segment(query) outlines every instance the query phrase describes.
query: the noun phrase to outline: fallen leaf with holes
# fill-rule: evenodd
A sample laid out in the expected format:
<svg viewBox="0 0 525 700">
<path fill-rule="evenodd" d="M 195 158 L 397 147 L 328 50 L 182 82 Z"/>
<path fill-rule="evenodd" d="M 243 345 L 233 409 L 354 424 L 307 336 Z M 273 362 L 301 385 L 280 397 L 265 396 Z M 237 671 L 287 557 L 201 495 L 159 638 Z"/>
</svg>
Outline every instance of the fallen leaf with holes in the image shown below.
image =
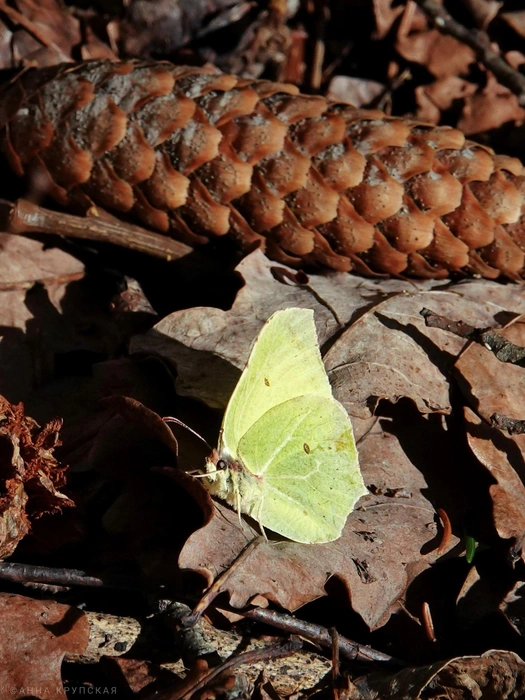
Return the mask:
<svg viewBox="0 0 525 700">
<path fill-rule="evenodd" d="M 46 514 L 60 513 L 63 509 L 75 505 L 59 490 L 65 483 L 65 466 L 61 466 L 53 456 L 53 449 L 59 442 L 58 432 L 63 422 L 59 418 L 41 427 L 31 418 L 25 415 L 22 404 L 13 405 L 0 395 L 0 477 L 2 489 L 0 500 L 0 558 L 4 558 L 12 554 L 20 541 L 31 530 L 31 522 Z"/>
<path fill-rule="evenodd" d="M 330 576 L 337 577 L 347 588 L 353 608 L 373 630 L 387 621 L 410 582 L 437 559 L 440 541 L 434 507 L 422 493 L 438 470 L 448 483 L 447 492 L 454 500 L 462 490 L 460 486 L 451 486 L 455 475 L 445 467 L 451 463 L 455 448 L 438 420 L 428 421 L 412 409 L 411 417 L 377 422 L 358 444 L 364 479 L 371 493 L 360 500 L 357 510 L 350 514 L 340 539 L 324 545 L 305 545 L 287 541 L 264 541 L 261 537 L 255 544 L 249 544 L 260 533 L 243 518 L 241 527 L 236 513 L 217 500 L 206 525 L 191 536 L 183 548 L 179 561 L 181 568 L 199 571 L 210 584 L 221 574 L 225 574 L 217 591 L 228 590 L 232 606 L 241 607 L 258 594 L 291 611 L 326 594 L 325 587 Z M 458 542 L 453 536 L 446 546 L 447 551 Z M 419 451 L 411 436 L 415 432 L 420 443 Z M 408 433 L 404 425 L 411 425 Z"/>
<path fill-rule="evenodd" d="M 61 677 L 61 667 L 65 654 L 80 655 L 85 652 L 89 639 L 89 624 L 87 618 L 78 608 L 49 601 L 34 600 L 13 594 L 1 593 L 0 598 L 0 614 L 2 621 L 2 634 L 0 638 L 0 655 L 2 662 L 0 669 L 0 687 L 4 696 L 15 700 L 30 697 L 36 700 L 43 698 L 47 700 L 64 699 L 65 691 Z"/>
</svg>

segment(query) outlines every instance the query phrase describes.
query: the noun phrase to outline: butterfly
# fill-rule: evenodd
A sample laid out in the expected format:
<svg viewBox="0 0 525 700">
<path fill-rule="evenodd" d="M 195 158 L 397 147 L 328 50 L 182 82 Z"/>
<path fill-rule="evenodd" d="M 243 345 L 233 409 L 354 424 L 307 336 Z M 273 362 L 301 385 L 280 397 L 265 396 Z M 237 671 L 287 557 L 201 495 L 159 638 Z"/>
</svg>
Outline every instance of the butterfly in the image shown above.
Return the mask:
<svg viewBox="0 0 525 700">
<path fill-rule="evenodd" d="M 259 522 L 260 526 L 299 543 L 321 543 L 335 540 L 340 536 L 346 520 L 359 498 L 367 493 L 360 470 L 352 427 L 346 410 L 333 396 L 320 353 L 312 309 L 289 308 L 274 313 L 264 325 L 252 348 L 247 364 L 227 405 L 217 447 L 207 459 L 204 483 L 211 493 Z"/>
</svg>

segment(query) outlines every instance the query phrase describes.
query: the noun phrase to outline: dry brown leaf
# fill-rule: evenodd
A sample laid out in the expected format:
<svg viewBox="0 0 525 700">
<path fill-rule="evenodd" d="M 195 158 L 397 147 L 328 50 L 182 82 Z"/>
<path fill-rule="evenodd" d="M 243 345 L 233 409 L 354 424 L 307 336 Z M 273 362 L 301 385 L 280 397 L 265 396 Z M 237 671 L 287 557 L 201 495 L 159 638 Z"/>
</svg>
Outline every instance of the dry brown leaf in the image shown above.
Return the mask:
<svg viewBox="0 0 525 700">
<path fill-rule="evenodd" d="M 146 660 L 120 657 L 106 657 L 102 659 L 102 664 L 105 671 L 114 681 L 118 685 L 115 687 L 125 691 L 137 694 L 158 679 L 159 673 L 155 666 L 150 662 Z"/>
<path fill-rule="evenodd" d="M 493 504 L 494 524 L 499 535 L 504 539 L 512 538 L 514 542 L 512 549 L 515 556 L 523 556 L 522 548 L 525 541 L 525 461 L 524 457 L 525 435 L 510 436 L 484 422 L 470 409 L 466 406 L 465 414 L 468 443 L 477 459 L 483 464 L 496 481 L 496 484 L 490 486 L 490 494 Z"/>
<path fill-rule="evenodd" d="M 157 354 L 177 367 L 177 393 L 200 399 L 213 407 L 225 407 L 247 359 L 251 345 L 266 319 L 277 309 L 295 306 L 312 308 L 315 312 L 318 333 L 321 346 L 362 308 L 381 299 L 385 295 L 403 291 L 408 284 L 400 280 L 369 280 L 342 273 L 332 273 L 307 276 L 270 261 L 258 250 L 241 261 L 236 270 L 245 282 L 230 311 L 201 307 L 176 312 L 163 319 L 145 335 L 133 337 L 129 348 L 132 353 Z M 435 281 L 426 281 L 408 285 L 411 289 L 431 289 L 444 283 Z M 303 284 L 296 283 L 295 279 L 308 281 Z"/>
<path fill-rule="evenodd" d="M 337 340 L 323 358 L 335 395 L 351 416 L 368 417 L 382 398 L 394 402 L 404 397 L 411 398 L 422 413 L 450 413 L 448 372 L 464 344 L 464 339 L 426 327 L 420 312 L 422 308 L 427 307 L 443 315 L 479 325 L 488 325 L 494 322 L 494 314 L 503 311 L 483 302 L 484 290 L 473 283 L 479 292 L 478 300 L 467 292 L 469 285 L 452 286 L 446 291 L 404 292 L 372 307 L 355 321 Z M 518 309 L 523 305 L 518 301 Z"/>
<path fill-rule="evenodd" d="M 271 264 L 257 251 L 245 259 L 237 269 L 245 281 L 230 312 L 206 307 L 173 313 L 147 334 L 133 339 L 133 351 L 154 352 L 176 364 L 180 390 L 216 406 L 224 406 L 247 357 L 250 345 L 265 319 L 277 308 L 300 306 L 314 307 L 321 344 L 349 324 L 325 356 L 335 394 L 353 417 L 358 437 L 364 436 L 358 445 L 365 481 L 375 494 L 365 497 L 349 519 L 341 540 L 317 547 L 288 542 L 264 543 L 247 551 L 219 585 L 230 592 L 232 604 L 240 607 L 258 593 L 291 611 L 324 594 L 328 575 L 338 576 L 348 588 L 353 606 L 372 629 L 383 625 L 413 578 L 436 559 L 439 541 L 432 547 L 437 531 L 434 502 L 453 514 L 465 486 L 451 487 L 455 477 L 445 467 L 454 463 L 457 447 L 436 420 L 427 421 L 414 411 L 405 422 L 417 436 L 419 447 L 405 434 L 400 445 L 397 432 L 378 425 L 370 432 L 370 415 L 380 396 L 392 401 L 409 396 L 423 413 L 450 411 L 448 374 L 466 341 L 436 329 L 426 328 L 420 312 L 423 307 L 482 326 L 509 317 L 506 310 L 525 311 L 525 301 L 512 287 L 473 280 L 441 289 L 427 283 L 415 286 L 398 280 L 367 281 L 343 274 L 311 275 L 303 286 L 293 283 L 295 272 Z M 244 520 L 241 529 L 236 512 L 217 502 L 215 515 L 186 542 L 180 558 L 180 567 L 201 572 L 210 584 L 231 565 L 250 541 L 260 533 Z M 421 493 L 430 477 L 432 485 L 429 494 L 432 504 Z M 203 495 L 198 499 L 209 514 L 211 505 Z"/>
<path fill-rule="evenodd" d="M 2 634 L 0 638 L 0 655 L 2 662 L 0 669 L 0 685 L 2 696 L 16 699 L 28 698 L 52 700 L 63 700 L 65 692 L 61 677 L 61 666 L 65 654 L 81 655 L 85 652 L 89 639 L 89 624 L 85 614 L 75 607 L 48 601 L 34 600 L 13 594 L 1 593 L 0 598 L 0 614 L 2 621 Z"/>
<path fill-rule="evenodd" d="M 11 68 L 14 62 L 20 61 L 33 62 L 40 66 L 51 65 L 65 61 L 71 61 L 73 49 L 81 42 L 79 23 L 64 6 L 57 0 L 16 0 L 16 7 L 22 19 L 18 21 L 16 15 L 10 14 L 8 18 L 15 28 L 13 34 L 10 55 L 2 54 L 0 63 L 2 68 Z"/>
<path fill-rule="evenodd" d="M 400 55 L 405 59 L 425 66 L 429 72 L 437 78 L 443 78 L 449 76 L 467 75 L 470 65 L 476 61 L 474 50 L 450 36 L 445 35 L 434 29 L 412 33 L 398 36 L 396 43 L 396 48 Z"/>
<path fill-rule="evenodd" d="M 419 107 L 417 113 L 418 118 L 433 123 L 438 123 L 441 118 L 441 112 L 450 109 L 457 100 L 463 101 L 466 97 L 475 93 L 477 88 L 474 84 L 456 76 L 448 76 L 435 81 L 431 84 L 418 86 L 415 90 L 416 99 Z"/>
<path fill-rule="evenodd" d="M 410 396 L 422 412 L 449 412 L 449 384 L 446 373 L 465 342 L 449 334 L 427 328 L 419 312 L 425 306 L 436 312 L 483 326 L 493 325 L 495 316 L 505 311 L 525 312 L 525 299 L 514 293 L 514 288 L 475 280 L 452 286 L 446 285 L 447 291 L 437 291 L 444 284 L 434 281 L 408 283 L 398 280 L 369 280 L 342 273 L 300 276 L 309 281 L 302 285 L 292 283 L 296 272 L 268 261 L 259 250 L 241 261 L 236 270 L 245 282 L 230 311 L 201 307 L 176 312 L 163 319 L 146 334 L 132 338 L 130 348 L 132 353 L 155 354 L 174 364 L 177 370 L 177 393 L 198 398 L 213 407 L 224 408 L 246 362 L 251 345 L 266 319 L 277 309 L 294 306 L 313 308 L 321 347 L 354 319 L 358 318 L 341 336 L 325 356 L 325 362 L 337 396 L 352 416 L 368 417 L 378 398 L 387 398 L 394 401 L 404 396 Z"/>
<path fill-rule="evenodd" d="M 374 34 L 374 38 L 381 39 L 387 35 L 396 19 L 403 11 L 403 7 L 392 2 L 392 0 L 373 0 L 373 9 L 376 26 L 376 30 Z"/>
<path fill-rule="evenodd" d="M 215 510 L 205 526 L 190 537 L 183 548 L 179 561 L 181 568 L 200 572 L 210 585 L 217 576 L 226 571 L 242 552 L 241 557 L 223 579 L 220 589 L 229 591 L 231 604 L 240 608 L 258 594 L 291 611 L 325 594 L 325 585 L 331 576 L 337 577 L 347 588 L 353 608 L 373 630 L 387 621 L 410 582 L 438 558 L 437 520 L 433 506 L 422 493 L 428 483 L 419 468 L 422 460 L 408 457 L 402 445 L 387 423 L 378 422 L 359 443 L 360 460 L 365 482 L 374 492 L 360 500 L 358 509 L 350 514 L 341 538 L 334 542 L 322 545 L 306 545 L 285 541 L 260 541 L 244 550 L 259 533 L 244 520 L 241 528 L 236 512 L 217 501 Z M 431 426 L 421 419 L 417 430 L 430 445 L 435 440 L 443 440 L 443 430 Z M 447 551 L 458 543 L 454 535 L 447 546 Z M 429 463 L 428 454 L 423 460 Z"/>
<path fill-rule="evenodd" d="M 57 248 L 45 248 L 43 243 L 27 238 L 2 232 L 0 236 L 0 246 L 2 253 L 0 257 L 0 291 L 24 289 L 30 288 L 35 282 L 39 282 L 47 286 L 52 285 L 58 285 L 82 278 L 84 271 L 84 266 L 79 260 Z"/>
<path fill-rule="evenodd" d="M 0 232 L 0 327 L 1 351 L 0 394 L 7 396 L 12 400 L 24 400 L 40 378 L 39 374 L 46 371 L 45 365 L 47 358 L 42 346 L 42 318 L 37 324 L 35 320 L 36 311 L 27 300 L 28 291 L 37 283 L 41 283 L 47 295 L 47 304 L 58 311 L 67 289 L 69 283 L 82 278 L 84 274 L 84 267 L 82 263 L 63 251 L 53 248 L 44 249 L 44 245 L 40 242 Z M 39 336 L 41 345 L 26 336 L 31 325 Z M 36 353 L 41 354 L 37 359 Z"/>
<path fill-rule="evenodd" d="M 475 21 L 476 25 L 479 29 L 485 29 L 498 13 L 501 8 L 504 4 L 503 1 L 493 0 L 464 0 L 464 4 L 467 8 Z"/>
<path fill-rule="evenodd" d="M 469 445 L 476 456 L 498 482 L 490 487 L 490 494 L 493 502 L 494 520 L 497 531 L 503 539 L 514 538 L 513 549 L 516 555 L 520 555 L 525 535 L 525 435 L 510 436 L 506 433 L 490 426 L 490 419 L 493 413 L 501 413 L 512 418 L 521 419 L 525 414 L 525 370 L 517 365 L 500 362 L 491 351 L 477 343 L 473 343 L 465 349 L 455 365 L 459 382 L 467 401 L 474 410 L 466 408 L 466 423 Z M 504 337 L 519 345 L 525 345 L 525 324 L 521 316 L 500 332 Z"/>
<path fill-rule="evenodd" d="M 516 10 L 518 11 L 500 13 L 500 17 L 520 36 L 525 38 L 525 10 Z"/>
<path fill-rule="evenodd" d="M 427 667 L 407 668 L 392 676 L 386 677 L 380 672 L 356 681 L 358 688 L 368 700 L 385 700 L 402 698 L 406 700 L 416 700 L 420 698 L 447 698 L 457 700 L 469 700 L 473 698 L 488 698 L 500 700 L 522 697 L 525 692 L 525 663 L 516 653 L 504 650 L 490 650 L 479 656 L 465 656 L 437 663 Z"/>
<path fill-rule="evenodd" d="M 492 74 L 488 72 L 486 86 L 475 94 L 466 97 L 461 117 L 457 124 L 457 128 L 462 130 L 467 135 L 473 134 L 495 129 L 508 122 L 522 122 L 525 118 L 525 109 L 519 106 L 518 97 L 496 80 Z"/>
<path fill-rule="evenodd" d="M 524 368 L 514 364 L 500 362 L 491 351 L 478 343 L 472 343 L 466 348 L 457 361 L 455 366 L 460 384 L 467 401 L 474 410 L 489 424 L 492 413 L 501 413 L 511 418 L 520 419 L 525 418 L 525 373 Z M 520 346 L 525 346 L 525 317 L 517 317 L 505 328 L 499 332 L 503 337 Z M 477 327 L 483 327 L 483 324 L 478 322 Z"/>
<path fill-rule="evenodd" d="M 525 630 L 525 599 L 524 595 L 525 589 L 525 584 L 521 581 L 517 581 L 510 591 L 508 591 L 503 600 L 499 603 L 499 608 L 509 623 L 514 629 L 519 634 L 523 637 Z"/>
</svg>

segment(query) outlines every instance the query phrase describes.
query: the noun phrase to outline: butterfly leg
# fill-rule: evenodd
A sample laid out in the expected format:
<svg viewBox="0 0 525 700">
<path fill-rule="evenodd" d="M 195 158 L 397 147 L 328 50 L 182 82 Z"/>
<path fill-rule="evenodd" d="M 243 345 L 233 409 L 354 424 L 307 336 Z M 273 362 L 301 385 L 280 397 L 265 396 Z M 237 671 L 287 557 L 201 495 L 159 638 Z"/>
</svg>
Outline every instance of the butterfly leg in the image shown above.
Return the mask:
<svg viewBox="0 0 525 700">
<path fill-rule="evenodd" d="M 261 497 L 257 508 L 257 512 L 256 519 L 259 525 L 261 532 L 261 533 L 264 537 L 265 540 L 268 541 L 268 538 L 265 531 L 264 526 L 263 526 L 261 521 L 262 511 L 263 501 L 263 497 Z"/>
<path fill-rule="evenodd" d="M 242 524 L 241 505 L 241 499 L 240 490 L 236 487 L 235 492 L 236 508 L 238 516 L 239 522 L 240 527 L 242 528 Z"/>
</svg>

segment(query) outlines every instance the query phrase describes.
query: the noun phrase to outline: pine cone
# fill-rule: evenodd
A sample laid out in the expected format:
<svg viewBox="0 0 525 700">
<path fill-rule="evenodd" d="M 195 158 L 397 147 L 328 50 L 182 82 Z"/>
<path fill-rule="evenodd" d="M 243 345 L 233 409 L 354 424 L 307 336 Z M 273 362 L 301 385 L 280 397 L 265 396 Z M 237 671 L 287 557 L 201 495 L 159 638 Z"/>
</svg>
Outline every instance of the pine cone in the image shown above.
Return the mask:
<svg viewBox="0 0 525 700">
<path fill-rule="evenodd" d="M 0 110 L 1 143 L 13 169 L 19 174 L 40 169 L 49 174 L 51 193 L 62 203 L 98 204 L 112 211 L 133 215 L 148 227 L 194 244 L 227 234 L 234 237 L 245 250 L 260 240 L 270 258 L 293 266 L 319 264 L 336 270 L 413 275 L 420 277 L 446 277 L 450 271 L 462 270 L 485 277 L 519 277 L 524 265 L 525 237 L 525 180 L 522 162 L 466 140 L 458 130 L 389 117 L 377 110 L 363 110 L 316 96 L 300 95 L 294 86 L 222 75 L 211 68 L 182 67 L 164 63 L 96 61 L 28 71 L 4 92 Z"/>
</svg>

